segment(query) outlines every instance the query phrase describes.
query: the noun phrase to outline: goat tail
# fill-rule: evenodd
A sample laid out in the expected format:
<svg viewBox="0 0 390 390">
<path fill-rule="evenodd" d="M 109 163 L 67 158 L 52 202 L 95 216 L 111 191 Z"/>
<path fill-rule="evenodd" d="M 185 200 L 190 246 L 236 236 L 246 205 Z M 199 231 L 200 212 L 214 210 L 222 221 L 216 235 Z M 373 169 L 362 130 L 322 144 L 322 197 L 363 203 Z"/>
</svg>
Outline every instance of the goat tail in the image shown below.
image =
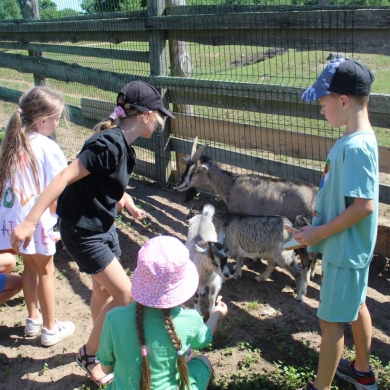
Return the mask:
<svg viewBox="0 0 390 390">
<path fill-rule="evenodd" d="M 213 205 L 209 204 L 206 204 L 203 209 L 202 214 L 205 217 L 212 219 L 215 213 L 215 209 Z"/>
</svg>

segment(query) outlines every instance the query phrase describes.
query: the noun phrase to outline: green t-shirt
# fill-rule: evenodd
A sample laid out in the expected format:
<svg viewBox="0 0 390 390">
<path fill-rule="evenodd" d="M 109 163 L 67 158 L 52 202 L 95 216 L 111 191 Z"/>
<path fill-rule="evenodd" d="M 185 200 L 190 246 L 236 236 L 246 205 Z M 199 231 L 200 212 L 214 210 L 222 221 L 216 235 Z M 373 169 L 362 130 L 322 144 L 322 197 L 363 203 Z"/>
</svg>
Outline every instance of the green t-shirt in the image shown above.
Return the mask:
<svg viewBox="0 0 390 390">
<path fill-rule="evenodd" d="M 139 390 L 142 360 L 141 349 L 138 339 L 135 320 L 136 304 L 134 301 L 126 307 L 118 307 L 107 313 L 103 326 L 97 358 L 103 365 L 114 366 L 114 381 L 106 388 L 112 390 Z M 144 313 L 144 327 L 146 343 L 151 372 L 151 388 L 161 390 L 176 390 L 178 385 L 179 377 L 177 366 L 177 351 L 173 346 L 164 324 L 162 310 L 146 307 Z M 212 339 L 210 328 L 204 324 L 203 320 L 196 310 L 176 307 L 171 310 L 173 321 L 176 331 L 182 342 L 183 352 L 190 348 L 201 349 L 208 345 Z"/>
</svg>

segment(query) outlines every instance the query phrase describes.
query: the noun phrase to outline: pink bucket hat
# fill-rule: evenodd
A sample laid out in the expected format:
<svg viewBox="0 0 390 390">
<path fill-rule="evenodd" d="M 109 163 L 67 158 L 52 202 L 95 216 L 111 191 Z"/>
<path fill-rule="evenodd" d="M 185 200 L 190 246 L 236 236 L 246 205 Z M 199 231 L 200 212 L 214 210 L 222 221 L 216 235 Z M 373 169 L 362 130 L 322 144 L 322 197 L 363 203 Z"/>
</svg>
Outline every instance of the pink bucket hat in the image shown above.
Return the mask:
<svg viewBox="0 0 390 390">
<path fill-rule="evenodd" d="M 143 305 L 155 308 L 171 308 L 179 305 L 185 302 L 194 295 L 199 283 L 199 276 L 196 267 L 189 257 L 189 250 L 176 238 L 168 236 L 158 236 L 149 240 L 143 245 L 138 254 L 137 266 L 133 274 L 131 290 L 134 300 Z"/>
</svg>

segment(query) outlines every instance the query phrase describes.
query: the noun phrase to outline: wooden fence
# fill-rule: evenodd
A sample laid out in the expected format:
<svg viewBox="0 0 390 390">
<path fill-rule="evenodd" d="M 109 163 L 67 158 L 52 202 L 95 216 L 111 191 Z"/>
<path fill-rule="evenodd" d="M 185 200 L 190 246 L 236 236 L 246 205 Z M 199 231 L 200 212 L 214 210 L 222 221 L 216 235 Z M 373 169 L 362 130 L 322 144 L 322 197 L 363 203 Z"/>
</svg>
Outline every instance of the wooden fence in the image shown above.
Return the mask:
<svg viewBox="0 0 390 390">
<path fill-rule="evenodd" d="M 71 19 L 3 21 L 0 25 L 0 49 L 7 49 L 0 53 L 0 67 L 7 68 L 69 83 L 78 83 L 109 91 L 117 92 L 125 83 L 139 79 L 150 83 L 160 90 L 167 104 L 182 105 L 193 105 L 229 109 L 237 109 L 252 112 L 304 118 L 320 118 L 317 105 L 303 102 L 300 97 L 304 88 L 255 83 L 206 80 L 170 76 L 166 41 L 180 41 L 211 45 L 246 45 L 291 48 L 305 51 L 319 49 L 333 51 L 336 45 L 339 51 L 390 55 L 390 11 L 389 7 L 364 9 L 349 7 L 342 8 L 296 7 L 289 9 L 254 6 L 243 7 L 211 6 L 177 6 L 167 7 L 164 0 L 148 0 L 148 10 L 144 12 L 120 13 L 83 16 Z M 208 147 L 208 154 L 218 162 L 277 177 L 301 180 L 319 184 L 321 171 L 246 153 L 252 144 L 271 153 L 311 160 L 324 160 L 334 140 L 326 137 L 209 118 L 177 112 L 177 119 L 168 123 L 162 136 L 136 142 L 146 149 L 153 150 L 156 161 L 138 164 L 138 171 L 164 184 L 169 177 L 177 178 L 180 155 L 190 153 L 193 137 L 198 136 L 206 142 L 215 140 L 215 132 L 218 131 L 219 142 L 227 147 Z M 37 56 L 10 53 L 6 50 L 21 50 L 133 61 L 150 64 L 150 74 L 146 76 L 107 71 Z M 89 128 L 111 108 L 109 103 L 81 99 L 80 105 L 71 106 L 72 120 Z M 390 128 L 390 95 L 372 94 L 369 106 L 371 123 L 375 126 Z M 131 41 L 149 43 L 149 52 L 85 47 L 76 44 L 87 41 L 119 43 Z M 390 148 L 380 147 L 380 172 L 390 175 Z M 0 87 L 0 99 L 16 102 L 21 92 Z M 380 201 L 390 204 L 390 185 L 380 184 Z M 177 160 L 172 169 L 171 151 L 176 152 Z"/>
</svg>

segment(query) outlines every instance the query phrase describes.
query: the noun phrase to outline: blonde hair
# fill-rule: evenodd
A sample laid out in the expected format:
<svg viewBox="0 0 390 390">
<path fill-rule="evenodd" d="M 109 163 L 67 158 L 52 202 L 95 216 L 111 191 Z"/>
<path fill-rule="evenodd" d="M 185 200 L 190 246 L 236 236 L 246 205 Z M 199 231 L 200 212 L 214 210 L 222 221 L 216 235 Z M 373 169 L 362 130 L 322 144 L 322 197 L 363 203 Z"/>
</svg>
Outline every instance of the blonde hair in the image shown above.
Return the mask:
<svg viewBox="0 0 390 390">
<path fill-rule="evenodd" d="M 182 345 L 181 340 L 178 336 L 175 329 L 171 315 L 171 309 L 162 309 L 164 319 L 164 323 L 171 341 L 177 352 L 182 352 Z M 147 347 L 146 346 L 143 321 L 144 323 L 144 310 L 145 306 L 137 302 L 136 305 L 136 322 L 138 339 L 142 349 Z M 188 368 L 184 358 L 184 353 L 178 354 L 177 363 L 180 377 L 179 384 L 179 390 L 189 389 L 189 381 Z M 150 368 L 147 355 L 142 357 L 142 365 L 140 389 L 143 390 L 150 390 L 151 386 L 150 372 Z"/>
<path fill-rule="evenodd" d="M 63 99 L 56 93 L 46 86 L 37 86 L 23 93 L 19 100 L 19 108 L 11 117 L 6 128 L 4 137 L 1 144 L 0 161 L 0 197 L 4 192 L 7 178 L 10 178 L 12 188 L 15 182 L 15 174 L 26 171 L 29 166 L 31 167 L 38 193 L 41 193 L 39 178 L 37 170 L 36 159 L 31 147 L 29 134 L 36 132 L 35 123 L 41 119 L 61 117 L 61 114 L 68 124 L 69 114 L 66 104 Z"/>
<path fill-rule="evenodd" d="M 114 119 L 110 117 L 107 117 L 93 127 L 93 131 L 98 132 L 109 129 L 115 128 L 119 126 L 120 126 L 121 120 L 120 118 Z M 143 112 L 137 110 L 129 109 L 125 109 L 126 117 L 126 118 L 133 117 L 134 117 L 138 115 L 143 114 Z M 162 128 L 164 127 L 164 120 L 160 114 L 158 110 L 153 110 L 152 113 Z"/>
</svg>

